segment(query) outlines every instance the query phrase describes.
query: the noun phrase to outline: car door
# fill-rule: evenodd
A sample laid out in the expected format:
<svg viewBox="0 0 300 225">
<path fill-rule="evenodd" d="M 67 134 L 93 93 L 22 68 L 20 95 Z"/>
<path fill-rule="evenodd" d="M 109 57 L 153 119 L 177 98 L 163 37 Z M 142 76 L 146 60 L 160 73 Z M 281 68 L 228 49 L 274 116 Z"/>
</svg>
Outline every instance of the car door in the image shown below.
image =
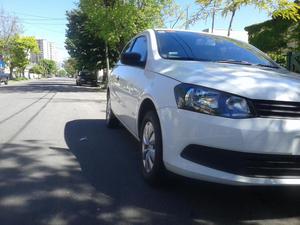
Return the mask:
<svg viewBox="0 0 300 225">
<path fill-rule="evenodd" d="M 123 104 L 121 96 L 122 96 L 121 91 L 122 91 L 121 84 L 125 83 L 121 80 L 123 76 L 122 75 L 124 74 L 123 70 L 126 70 L 126 65 L 123 64 L 119 61 L 112 71 L 110 75 L 109 81 L 110 83 L 110 90 L 111 106 L 115 115 L 117 116 L 119 120 L 123 121 L 123 115 L 124 109 Z M 125 47 L 122 52 L 121 54 L 126 53 L 130 51 L 134 40 L 131 40 Z"/>
<path fill-rule="evenodd" d="M 147 43 L 147 35 L 142 35 L 135 38 L 129 51 L 131 52 L 140 53 L 141 57 L 139 65 L 134 66 L 130 65 L 123 65 L 122 69 L 117 76 L 119 77 L 119 90 L 118 94 L 121 101 L 120 108 L 120 116 L 119 118 L 124 125 L 133 133 L 136 135 L 138 134 L 136 125 L 137 115 L 138 100 L 140 95 L 142 94 L 142 90 L 141 85 L 145 78 L 144 73 L 145 75 L 145 66 L 147 59 L 148 48 Z"/>
</svg>

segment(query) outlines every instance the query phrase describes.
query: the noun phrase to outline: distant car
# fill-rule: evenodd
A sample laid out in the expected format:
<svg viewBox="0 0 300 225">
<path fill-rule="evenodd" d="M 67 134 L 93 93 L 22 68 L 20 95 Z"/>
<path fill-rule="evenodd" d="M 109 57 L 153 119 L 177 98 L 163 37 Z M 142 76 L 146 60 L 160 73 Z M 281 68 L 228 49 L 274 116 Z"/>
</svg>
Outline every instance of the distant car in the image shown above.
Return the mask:
<svg viewBox="0 0 300 225">
<path fill-rule="evenodd" d="M 96 74 L 92 73 L 94 72 L 86 71 L 83 71 L 79 72 L 79 74 L 76 79 L 76 85 L 79 86 L 84 85 L 82 84 L 94 86 L 98 86 L 98 82 Z"/>
<path fill-rule="evenodd" d="M 2 73 L 0 71 L 0 86 L 3 82 L 6 86 L 8 83 L 9 78 L 8 74 Z"/>
</svg>

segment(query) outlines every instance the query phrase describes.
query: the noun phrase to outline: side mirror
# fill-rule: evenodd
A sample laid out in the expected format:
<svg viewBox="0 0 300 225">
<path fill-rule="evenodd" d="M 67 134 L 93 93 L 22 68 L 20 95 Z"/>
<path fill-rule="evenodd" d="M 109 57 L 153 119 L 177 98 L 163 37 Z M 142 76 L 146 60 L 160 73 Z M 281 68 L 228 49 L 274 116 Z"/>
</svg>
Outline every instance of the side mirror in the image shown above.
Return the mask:
<svg viewBox="0 0 300 225">
<path fill-rule="evenodd" d="M 139 53 L 131 52 L 129 53 L 123 53 L 121 56 L 121 63 L 126 64 L 124 65 L 138 66 L 142 66 L 145 64 L 139 60 L 141 60 L 141 55 Z"/>
</svg>

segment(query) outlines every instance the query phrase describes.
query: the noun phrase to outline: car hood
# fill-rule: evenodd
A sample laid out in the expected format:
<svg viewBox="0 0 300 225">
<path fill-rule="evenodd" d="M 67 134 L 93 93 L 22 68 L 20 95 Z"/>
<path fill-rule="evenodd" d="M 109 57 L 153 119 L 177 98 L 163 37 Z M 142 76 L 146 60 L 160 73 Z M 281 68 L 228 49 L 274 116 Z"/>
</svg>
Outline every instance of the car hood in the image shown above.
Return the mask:
<svg viewBox="0 0 300 225">
<path fill-rule="evenodd" d="M 159 60 L 158 63 L 153 64 L 153 66 L 149 65 L 152 71 L 175 79 L 181 82 L 199 85 L 235 94 L 249 98 L 256 99 L 274 100 L 283 101 L 295 101 L 300 102 L 300 78 L 299 74 L 289 72 L 284 69 L 276 69 L 253 66 L 211 62 L 204 62 L 169 60 Z"/>
</svg>

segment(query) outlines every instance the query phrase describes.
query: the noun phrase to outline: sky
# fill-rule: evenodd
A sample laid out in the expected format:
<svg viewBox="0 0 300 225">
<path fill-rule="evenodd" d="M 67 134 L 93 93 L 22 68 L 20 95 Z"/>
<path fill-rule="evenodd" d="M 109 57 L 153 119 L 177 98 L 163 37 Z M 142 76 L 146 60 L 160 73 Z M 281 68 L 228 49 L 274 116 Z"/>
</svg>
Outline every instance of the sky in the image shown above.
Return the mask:
<svg viewBox="0 0 300 225">
<path fill-rule="evenodd" d="M 34 36 L 38 39 L 46 39 L 51 42 L 55 42 L 61 58 L 67 58 L 68 56 L 67 52 L 64 47 L 66 25 L 67 21 L 65 15 L 67 11 L 76 8 L 77 0 L 0 0 L 0 7 L 11 14 L 16 16 L 19 18 L 19 22 L 23 25 L 23 35 L 30 36 Z M 262 22 L 270 18 L 268 16 L 265 12 L 261 12 L 253 7 L 248 6 L 241 8 L 237 13 L 233 25 L 233 30 L 243 31 L 244 27 L 253 24 Z M 194 3 L 195 0 L 175 0 L 182 8 L 188 8 L 191 15 L 197 8 Z M 215 28 L 220 29 L 227 29 L 229 22 L 229 18 L 224 18 L 217 16 L 215 24 Z M 209 19 L 206 21 L 200 21 L 189 28 L 191 29 L 200 31 L 211 26 L 211 20 Z"/>
</svg>

